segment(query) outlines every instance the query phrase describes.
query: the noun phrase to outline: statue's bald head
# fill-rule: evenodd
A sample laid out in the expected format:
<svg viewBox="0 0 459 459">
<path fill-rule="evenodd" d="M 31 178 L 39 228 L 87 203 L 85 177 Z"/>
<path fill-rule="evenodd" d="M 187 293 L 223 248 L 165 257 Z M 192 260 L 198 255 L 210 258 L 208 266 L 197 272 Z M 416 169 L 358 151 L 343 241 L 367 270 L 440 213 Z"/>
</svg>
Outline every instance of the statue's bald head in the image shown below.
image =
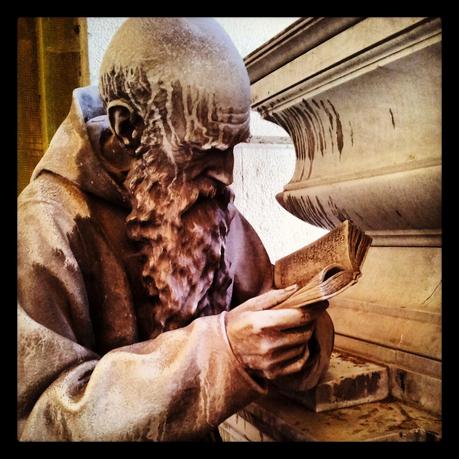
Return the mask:
<svg viewBox="0 0 459 459">
<path fill-rule="evenodd" d="M 204 149 L 215 147 L 220 148 L 245 140 L 249 131 L 248 123 L 250 108 L 250 85 L 246 69 L 240 55 L 226 33 L 215 20 L 208 18 L 133 18 L 127 20 L 115 34 L 104 57 L 100 73 L 100 92 L 109 112 L 112 107 L 125 107 L 131 120 L 138 116 L 147 129 L 150 143 L 175 147 L 185 144 L 198 145 Z"/>
</svg>

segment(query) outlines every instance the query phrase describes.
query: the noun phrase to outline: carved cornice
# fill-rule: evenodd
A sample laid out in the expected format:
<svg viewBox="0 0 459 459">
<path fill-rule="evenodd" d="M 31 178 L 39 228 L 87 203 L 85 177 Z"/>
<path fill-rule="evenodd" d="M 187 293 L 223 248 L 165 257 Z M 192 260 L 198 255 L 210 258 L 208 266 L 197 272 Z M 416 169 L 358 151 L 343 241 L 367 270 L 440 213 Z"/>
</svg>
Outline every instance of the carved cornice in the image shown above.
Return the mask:
<svg viewBox="0 0 459 459">
<path fill-rule="evenodd" d="M 372 247 L 433 247 L 442 248 L 442 233 L 440 229 L 434 230 L 402 230 L 380 231 L 367 231 L 367 234 L 373 238 Z"/>
<path fill-rule="evenodd" d="M 321 34 L 319 25 L 325 18 L 304 18 L 246 58 L 252 82 L 252 106 L 266 119 L 278 124 L 288 132 L 294 143 L 297 159 L 294 175 L 277 198 L 281 205 L 294 215 L 316 226 L 331 229 L 345 219 L 351 219 L 364 230 L 378 232 L 385 236 L 391 231 L 431 230 L 440 233 L 441 222 L 441 20 L 437 18 L 367 18 L 345 25 L 336 18 L 327 18 L 328 27 L 336 32 L 329 36 Z M 304 37 L 303 53 L 280 66 L 277 51 L 292 41 L 294 37 Z M 271 72 L 260 78 L 255 69 L 263 65 L 263 70 Z M 437 246 L 440 241 L 437 237 L 428 244 Z M 297 43 L 296 54 L 301 48 Z M 315 40 L 320 43 L 311 47 Z"/>
<path fill-rule="evenodd" d="M 356 17 L 337 18 L 325 17 L 306 17 L 298 20 L 251 53 L 245 57 L 244 61 L 248 70 L 250 80 L 252 84 L 304 53 L 313 48 L 337 34 L 350 27 L 363 19 Z"/>
<path fill-rule="evenodd" d="M 413 52 L 416 47 L 424 47 L 441 39 L 441 20 L 437 18 L 349 18 L 356 22 L 344 27 L 339 18 L 326 18 L 330 21 L 336 21 L 336 32 L 342 27 L 341 31 L 327 37 L 321 36 L 324 40 L 314 47 L 305 46 L 303 53 L 279 66 L 276 59 L 271 60 L 273 53 L 268 51 L 259 55 L 266 45 L 256 50 L 245 58 L 252 86 L 252 106 L 265 116 L 274 110 L 278 110 L 300 98 L 311 97 L 318 93 L 324 92 L 334 86 L 343 84 L 346 80 L 359 77 L 363 74 L 400 57 L 404 54 Z M 257 67 L 251 63 L 252 56 L 257 56 L 257 66 L 263 65 L 267 74 L 262 78 L 257 78 Z M 301 35 L 297 33 L 300 37 L 317 32 L 306 23 Z M 308 41 L 315 42 L 312 36 Z"/>
</svg>

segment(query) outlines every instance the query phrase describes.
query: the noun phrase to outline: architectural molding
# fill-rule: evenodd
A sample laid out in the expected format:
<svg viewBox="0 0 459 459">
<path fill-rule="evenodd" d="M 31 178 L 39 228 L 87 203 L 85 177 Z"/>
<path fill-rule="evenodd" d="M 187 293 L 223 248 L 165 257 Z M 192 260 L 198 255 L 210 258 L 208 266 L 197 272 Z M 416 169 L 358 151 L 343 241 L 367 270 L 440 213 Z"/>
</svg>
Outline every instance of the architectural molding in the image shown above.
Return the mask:
<svg viewBox="0 0 459 459">
<path fill-rule="evenodd" d="M 320 17 L 306 17 L 300 19 L 295 22 L 257 49 L 248 55 L 244 60 L 249 73 L 252 84 L 295 58 L 362 20 L 364 18 L 350 17 L 342 18 Z"/>
<path fill-rule="evenodd" d="M 270 73 L 263 78 L 256 81 L 249 64 L 248 70 L 252 85 L 252 108 L 257 109 L 265 118 L 271 111 L 283 109 L 294 103 L 297 99 L 314 97 L 318 93 L 322 93 L 351 79 L 355 79 L 372 70 L 420 49 L 441 41 L 441 20 L 437 18 L 366 18 L 313 48 L 281 67 L 277 67 L 275 63 L 268 62 Z"/>
<path fill-rule="evenodd" d="M 248 141 L 247 143 L 254 144 L 262 144 L 283 145 L 293 145 L 292 139 L 288 136 L 251 136 Z"/>
<path fill-rule="evenodd" d="M 382 306 L 368 305 L 356 307 L 356 302 L 332 302 L 329 312 L 334 324 L 336 333 L 345 336 L 354 337 L 366 342 L 379 345 L 396 350 L 407 352 L 420 356 L 440 361 L 442 356 L 441 341 L 441 315 L 427 312 L 418 313 L 421 320 L 417 320 L 407 314 L 404 318 L 399 314 L 395 316 L 387 313 L 392 311 L 384 311 Z"/>
<path fill-rule="evenodd" d="M 252 106 L 264 118 L 281 126 L 292 138 L 296 155 L 296 165 L 291 179 L 275 197 L 289 213 L 315 226 L 331 230 L 346 219 L 351 220 L 374 239 L 363 266 L 362 277 L 355 286 L 331 300 L 329 312 L 335 325 L 338 348 L 387 365 L 390 370 L 391 392 L 393 396 L 439 414 L 441 403 L 441 287 L 442 269 L 441 262 L 442 140 L 441 131 L 442 25 L 440 17 L 381 17 L 377 18 L 349 18 L 348 22 L 338 18 L 303 18 L 247 57 L 246 61 L 252 85 Z M 279 57 L 285 51 L 285 59 Z"/>
</svg>

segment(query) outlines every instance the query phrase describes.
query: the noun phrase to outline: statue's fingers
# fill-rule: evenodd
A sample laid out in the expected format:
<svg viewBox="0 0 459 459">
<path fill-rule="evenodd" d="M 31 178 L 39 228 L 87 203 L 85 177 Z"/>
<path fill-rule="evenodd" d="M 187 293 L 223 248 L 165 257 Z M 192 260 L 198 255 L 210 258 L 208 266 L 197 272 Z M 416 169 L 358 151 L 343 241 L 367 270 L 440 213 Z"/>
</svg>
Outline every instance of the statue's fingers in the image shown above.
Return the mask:
<svg viewBox="0 0 459 459">
<path fill-rule="evenodd" d="M 248 310 L 252 310 L 254 311 L 258 310 L 269 309 L 275 306 L 285 300 L 295 292 L 299 288 L 296 284 L 291 286 L 284 289 L 271 290 L 263 294 L 256 297 L 252 298 L 241 305 L 241 306 Z"/>
<path fill-rule="evenodd" d="M 266 378 L 272 380 L 280 377 L 285 376 L 296 373 L 302 370 L 308 359 L 310 354 L 308 346 L 306 345 L 303 353 L 300 358 L 296 358 L 287 363 L 283 362 L 280 364 L 268 370 L 264 370 L 263 373 Z"/>
</svg>

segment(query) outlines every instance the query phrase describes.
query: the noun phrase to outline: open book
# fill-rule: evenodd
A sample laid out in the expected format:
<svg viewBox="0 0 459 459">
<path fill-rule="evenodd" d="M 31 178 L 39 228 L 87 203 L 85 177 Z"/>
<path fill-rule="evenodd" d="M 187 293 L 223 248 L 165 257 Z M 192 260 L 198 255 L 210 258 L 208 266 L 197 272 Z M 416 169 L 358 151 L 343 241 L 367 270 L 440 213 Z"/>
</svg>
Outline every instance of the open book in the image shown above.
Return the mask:
<svg viewBox="0 0 459 459">
<path fill-rule="evenodd" d="M 330 298 L 340 293 L 357 282 L 361 274 L 360 270 L 371 242 L 372 238 L 368 236 L 347 219 L 342 224 L 314 242 L 276 261 L 274 268 L 274 282 L 275 288 L 283 288 L 296 283 L 301 287 L 286 300 L 277 305 L 273 309 L 300 307 Z"/>
</svg>

